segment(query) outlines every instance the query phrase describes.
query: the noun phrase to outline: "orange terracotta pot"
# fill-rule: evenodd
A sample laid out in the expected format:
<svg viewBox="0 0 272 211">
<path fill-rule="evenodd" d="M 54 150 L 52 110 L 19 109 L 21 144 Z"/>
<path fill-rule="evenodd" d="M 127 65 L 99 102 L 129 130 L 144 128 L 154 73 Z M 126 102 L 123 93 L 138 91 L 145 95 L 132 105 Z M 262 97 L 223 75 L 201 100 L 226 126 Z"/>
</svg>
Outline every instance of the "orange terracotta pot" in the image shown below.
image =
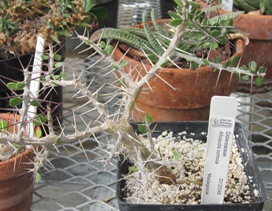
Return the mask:
<svg viewBox="0 0 272 211">
<path fill-rule="evenodd" d="M 272 89 L 272 51 L 271 53 L 272 45 L 272 15 L 251 15 L 245 14 L 238 18 L 235 22 L 235 26 L 239 29 L 248 33 L 250 41 L 249 45 L 245 49 L 244 54 L 242 57 L 241 63 L 246 65 L 251 61 L 256 61 L 258 65 L 262 65 L 267 68 L 266 75 L 264 79 L 264 85 L 260 87 L 253 86 L 253 93 L 267 92 Z M 249 93 L 251 86 L 250 82 L 246 81 L 240 81 L 237 91 Z"/>
<path fill-rule="evenodd" d="M 234 25 L 240 30 L 247 33 L 250 41 L 249 44 L 245 48 L 243 56 L 241 58 L 241 65 L 248 65 L 250 61 L 256 61 L 259 66 L 263 66 L 267 68 L 266 75 L 264 78 L 264 86 L 258 87 L 249 81 L 240 80 L 237 90 L 238 92 L 251 93 L 261 93 L 266 92 L 272 90 L 272 51 L 271 53 L 272 45 L 272 15 L 255 15 L 243 14 L 235 19 Z M 228 13 L 228 11 L 222 10 L 214 11 L 210 14 L 210 18 L 211 17 L 224 13 Z M 202 8 L 208 5 L 201 0 L 197 0 L 200 4 Z"/>
<path fill-rule="evenodd" d="M 210 101 L 213 95 L 222 95 L 226 96 L 236 89 L 239 80 L 237 76 L 224 71 L 221 72 L 220 77 L 218 71 L 214 72 L 210 67 L 202 67 L 195 70 L 185 69 L 181 70 L 176 68 L 163 68 L 158 73 L 161 78 L 174 87 L 174 89 L 157 77 L 153 77 L 149 82 L 149 86 L 145 85 L 136 102 L 135 108 L 133 112 L 133 121 L 143 121 L 146 114 L 151 114 L 153 118 L 153 121 L 176 121 L 199 120 L 208 120 Z M 146 72 L 142 64 L 138 61 L 124 55 L 118 47 L 114 54 L 117 61 L 121 59 L 129 61 L 129 65 L 126 68 L 127 73 L 132 67 L 138 70 L 131 72 L 136 79 L 138 74 L 144 76 Z M 244 48 L 244 42 L 241 40 L 237 40 L 237 51 L 234 56 L 241 56 Z M 147 70 L 152 67 L 148 64 L 144 64 Z M 144 27 L 141 24 L 136 27 Z M 151 86 L 152 90 L 148 87 Z"/>
<path fill-rule="evenodd" d="M 0 161 L 0 211 L 29 211 L 32 203 L 32 199 L 34 182 L 34 173 L 30 171 L 34 167 L 33 162 L 35 155 L 31 149 L 26 149 L 23 153 L 16 156 L 6 161 Z M 13 114 L 0 113 L 0 119 L 3 119 L 9 122 L 9 125 L 14 125 L 15 118 Z M 10 133 L 13 133 L 13 130 L 17 127 L 11 126 L 8 129 Z M 19 115 L 16 115 L 16 121 L 19 121 L 20 117 Z"/>
</svg>

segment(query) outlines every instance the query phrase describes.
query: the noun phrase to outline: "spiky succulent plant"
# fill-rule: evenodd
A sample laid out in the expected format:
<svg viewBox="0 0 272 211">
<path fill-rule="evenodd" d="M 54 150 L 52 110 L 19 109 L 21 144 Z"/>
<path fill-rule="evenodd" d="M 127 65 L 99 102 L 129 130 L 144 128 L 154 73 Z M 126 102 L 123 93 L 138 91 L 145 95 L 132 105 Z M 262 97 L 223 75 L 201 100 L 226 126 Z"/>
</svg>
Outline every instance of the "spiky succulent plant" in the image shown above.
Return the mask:
<svg viewBox="0 0 272 211">
<path fill-rule="evenodd" d="M 144 86 L 152 78 L 160 74 L 157 74 L 168 59 L 170 63 L 176 64 L 172 56 L 178 56 L 187 60 L 195 63 L 200 66 L 209 64 L 215 69 L 227 71 L 241 75 L 245 74 L 252 79 L 256 76 L 261 77 L 265 75 L 262 71 L 258 71 L 256 65 L 251 65 L 250 71 L 239 68 L 236 62 L 225 64 L 207 59 L 196 57 L 194 54 L 180 50 L 179 46 L 182 44 L 191 45 L 188 39 L 194 34 L 201 35 L 198 40 L 194 43 L 197 48 L 208 42 L 210 48 L 215 48 L 214 41 L 225 37 L 225 31 L 232 27 L 232 21 L 228 22 L 223 21 L 224 25 L 218 25 L 220 20 L 213 19 L 208 21 L 205 10 L 198 10 L 199 7 L 189 0 L 175 0 L 178 10 L 171 14 L 172 20 L 170 23 L 170 37 L 161 36 L 160 33 L 154 32 L 154 40 L 161 44 L 162 52 L 151 50 L 151 54 L 156 55 L 157 59 L 149 70 L 147 74 L 140 77 L 138 82 L 130 72 L 136 68 L 129 64 L 129 61 L 115 61 L 113 58 L 114 47 L 110 44 L 100 40 L 101 35 L 93 42 L 88 37 L 80 36 L 82 43 L 87 43 L 94 52 L 90 57 L 95 59 L 88 68 L 84 66 L 78 77 L 75 73 L 71 79 L 64 77 L 56 77 L 47 74 L 53 72 L 58 61 L 54 61 L 56 56 L 48 56 L 48 69 L 52 70 L 45 73 L 46 77 L 41 78 L 38 80 L 49 88 L 53 88 L 56 86 L 71 86 L 75 91 L 73 99 L 86 99 L 86 102 L 71 107 L 72 124 L 69 122 L 74 130 L 66 132 L 65 127 L 60 125 L 61 130 L 60 134 L 55 131 L 53 127 L 50 106 L 45 106 L 48 110 L 47 114 L 48 124 L 44 123 L 40 116 L 33 118 L 33 112 L 29 112 L 29 107 L 33 106 L 33 94 L 29 92 L 31 79 L 28 68 L 24 68 L 24 81 L 14 82 L 6 85 L 15 92 L 18 89 L 23 89 L 23 94 L 14 96 L 11 96 L 11 100 L 20 98 L 22 99 L 13 104 L 13 111 L 22 114 L 19 126 L 21 127 L 19 134 L 5 134 L 1 136 L 0 143 L 12 146 L 15 146 L 11 144 L 22 145 L 38 146 L 45 151 L 45 156 L 38 152 L 38 165 L 46 158 L 47 152 L 58 145 L 75 141 L 79 141 L 80 146 L 83 146 L 83 140 L 87 137 L 93 136 L 104 131 L 108 134 L 112 135 L 116 142 L 109 142 L 109 159 L 106 160 L 106 164 L 110 163 L 111 159 L 120 152 L 127 152 L 134 163 L 139 164 L 139 169 L 143 168 L 145 173 L 156 172 L 159 178 L 169 178 L 164 181 L 173 183 L 176 176 L 168 166 L 160 163 L 157 156 L 160 152 L 150 149 L 143 144 L 141 137 L 137 136 L 131 125 L 131 117 L 136 101 Z M 90 83 L 86 83 L 81 76 L 88 69 L 105 60 L 111 63 L 104 68 L 99 68 L 99 71 L 104 71 L 103 77 L 111 73 L 117 78 L 108 84 L 108 82 L 103 83 L 98 89 L 92 87 L 93 82 L 98 79 L 93 77 Z M 50 132 L 41 137 L 24 136 L 23 129 L 29 122 L 38 123 L 42 126 L 47 125 Z M 109 94 L 104 102 L 99 99 L 99 93 L 103 93 L 103 88 L 108 85 L 113 90 L 118 89 L 112 93 Z M 123 70 L 125 66 L 130 68 L 129 74 Z M 53 48 L 49 48 L 49 55 L 54 55 Z M 83 123 L 83 128 L 78 127 L 78 120 Z M 152 118 L 146 119 L 147 125 L 151 123 Z M 159 36 L 164 37 L 166 41 L 158 40 Z M 207 39 L 205 43 L 201 40 L 202 36 Z M 2 129 L 5 129 L 7 124 L 2 123 Z M 95 120 L 89 117 L 90 114 L 95 116 Z M 22 104 L 22 109 L 18 108 L 18 104 Z M 137 67 L 136 71 L 139 71 L 141 67 Z M 112 103 L 118 108 L 114 109 Z M 208 23 L 213 20 L 215 22 Z M 38 99 L 37 102 L 42 101 Z"/>
<path fill-rule="evenodd" d="M 219 48 L 226 45 L 231 40 L 239 37 L 245 39 L 248 38 L 241 33 L 237 33 L 233 25 L 233 19 L 245 12 L 240 11 L 219 15 L 208 19 L 207 14 L 222 7 L 222 4 L 200 9 L 200 5 L 196 2 L 190 2 L 191 6 L 191 12 L 186 21 L 187 26 L 180 33 L 180 39 L 175 42 L 176 49 L 175 52 L 170 55 L 168 60 L 162 65 L 172 65 L 170 61 L 179 61 L 179 63 L 183 62 L 192 69 L 196 68 L 200 65 L 207 65 L 211 62 L 219 63 L 230 58 L 231 54 L 224 53 L 223 57 L 219 52 Z M 119 48 L 123 48 L 123 51 L 127 51 L 128 55 L 136 53 L 138 58 L 141 57 L 146 57 L 149 61 L 156 62 L 169 46 L 175 34 L 176 27 L 185 21 L 181 17 L 181 9 L 177 10 L 178 11 L 169 12 L 171 19 L 168 24 L 164 23 L 164 27 L 158 24 L 157 20 L 155 20 L 155 15 L 151 12 L 152 24 L 147 24 L 145 11 L 143 14 L 143 23 L 142 28 L 138 27 L 134 28 L 123 28 L 119 29 L 111 28 L 105 28 L 95 31 L 90 38 L 91 43 L 102 39 L 111 40 L 116 40 L 120 43 Z M 231 61 L 228 62 L 224 65 L 228 66 L 237 64 L 238 60 L 236 57 Z M 203 62 L 199 63 L 198 59 L 194 59 L 187 57 L 188 55 L 192 56 L 193 55 L 197 58 L 204 58 Z M 263 82 L 262 77 L 258 77 L 256 81 L 257 85 L 261 85 Z M 263 67 L 260 71 L 265 72 Z M 248 80 L 250 78 L 244 77 L 243 78 Z M 245 68 L 250 70 L 250 66 Z M 122 45 L 124 42 L 127 46 Z"/>
</svg>

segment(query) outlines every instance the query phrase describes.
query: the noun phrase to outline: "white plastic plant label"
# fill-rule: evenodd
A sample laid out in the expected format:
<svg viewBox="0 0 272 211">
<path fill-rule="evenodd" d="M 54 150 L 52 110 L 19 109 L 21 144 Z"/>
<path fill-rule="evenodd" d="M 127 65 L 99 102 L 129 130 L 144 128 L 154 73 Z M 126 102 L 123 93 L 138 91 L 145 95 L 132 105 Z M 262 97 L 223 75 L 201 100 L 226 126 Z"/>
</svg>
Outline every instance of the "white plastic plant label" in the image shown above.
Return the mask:
<svg viewBox="0 0 272 211">
<path fill-rule="evenodd" d="M 233 0 L 222 0 L 222 6 L 223 4 L 222 9 L 229 11 L 232 11 L 233 9 Z"/>
<path fill-rule="evenodd" d="M 33 99 L 34 99 L 38 98 L 40 87 L 40 78 L 42 70 L 42 56 L 44 53 L 44 47 L 45 41 L 42 36 L 38 36 L 37 39 L 35 52 L 32 71 L 31 77 L 30 88 L 31 95 Z M 30 106 L 28 111 L 29 115 L 29 118 L 34 118 L 37 112 L 37 107 L 35 106 Z M 34 135 L 34 126 L 32 122 L 33 121 L 30 121 L 29 130 L 28 132 L 30 137 L 33 137 Z"/>
<path fill-rule="evenodd" d="M 204 173 L 202 191 L 201 204 L 222 204 L 224 199 L 225 191 L 225 187 L 227 179 L 228 168 L 231 154 L 232 143 L 236 116 L 237 114 L 237 107 L 238 103 L 236 98 L 232 97 L 226 97 L 216 96 L 212 98 L 210 112 L 207 141 L 207 148 L 205 160 Z"/>
</svg>

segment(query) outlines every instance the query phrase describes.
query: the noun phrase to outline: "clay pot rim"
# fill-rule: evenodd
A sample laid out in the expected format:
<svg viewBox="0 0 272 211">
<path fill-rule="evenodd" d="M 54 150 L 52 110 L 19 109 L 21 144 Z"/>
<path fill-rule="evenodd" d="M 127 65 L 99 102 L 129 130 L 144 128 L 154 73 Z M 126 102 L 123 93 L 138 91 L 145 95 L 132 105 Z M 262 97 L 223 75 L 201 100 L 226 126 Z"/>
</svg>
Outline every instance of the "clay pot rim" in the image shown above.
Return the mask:
<svg viewBox="0 0 272 211">
<path fill-rule="evenodd" d="M 19 160 L 23 157 L 27 157 L 27 158 L 31 157 L 31 155 L 33 151 L 33 149 L 31 148 L 27 149 L 26 147 L 22 153 L 18 154 L 17 155 L 12 157 L 9 159 L 4 161 L 0 161 L 0 166 L 6 165 L 12 163 L 14 163 Z"/>
<path fill-rule="evenodd" d="M 20 161 L 23 157 L 28 158 L 34 157 L 33 156 L 33 149 L 34 148 L 25 146 L 25 149 L 20 153 L 16 155 L 16 154 L 7 160 L 3 161 L 0 161 L 0 169 L 1 167 L 1 166 L 13 163 L 18 162 L 19 159 Z M 5 119 L 4 118 L 3 116 L 7 116 L 7 119 L 9 119 L 9 116 L 14 117 L 15 117 L 15 114 L 11 113 L 0 113 L 0 115 L 1 119 Z M 20 118 L 20 114 L 16 114 L 16 120 Z M 38 126 L 35 130 L 35 131 L 40 130 L 42 129 L 39 127 Z"/>
<path fill-rule="evenodd" d="M 272 15 L 253 15 L 245 13 L 234 19 L 234 25 L 239 29 L 247 33 L 249 38 L 255 40 L 271 40 L 271 33 L 269 33 L 272 29 Z M 229 11 L 221 9 L 219 9 L 214 13 L 220 14 L 224 14 L 229 13 Z M 201 7 L 204 7 L 208 5 L 202 0 L 198 0 L 198 4 L 199 3 Z M 258 26 L 258 28 L 255 27 Z"/>
</svg>

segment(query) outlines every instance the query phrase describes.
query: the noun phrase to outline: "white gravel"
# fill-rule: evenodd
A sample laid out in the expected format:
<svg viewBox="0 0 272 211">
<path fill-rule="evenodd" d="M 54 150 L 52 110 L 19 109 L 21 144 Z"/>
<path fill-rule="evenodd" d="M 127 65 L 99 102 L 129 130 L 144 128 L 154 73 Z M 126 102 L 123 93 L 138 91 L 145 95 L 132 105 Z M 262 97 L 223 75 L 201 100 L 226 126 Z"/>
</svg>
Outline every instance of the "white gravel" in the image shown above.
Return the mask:
<svg viewBox="0 0 272 211">
<path fill-rule="evenodd" d="M 164 132 L 157 138 L 153 138 L 155 145 L 155 151 L 159 152 L 157 157 L 171 169 L 173 173 L 177 175 L 177 184 L 172 185 L 160 184 L 154 173 L 143 175 L 138 171 L 131 172 L 127 177 L 127 202 L 130 203 L 155 204 L 199 204 L 200 202 L 202 187 L 202 180 L 204 168 L 204 157 L 206 148 L 206 144 L 199 140 L 187 139 L 181 136 L 185 133 L 180 133 L 180 136 L 176 138 L 172 136 L 172 133 Z M 252 200 L 248 185 L 248 179 L 245 173 L 241 158 L 234 140 L 231 159 L 229 166 L 228 180 L 226 189 L 224 203 L 240 203 L 251 202 Z M 143 183 L 142 178 L 147 178 L 147 182 Z M 148 148 L 150 143 L 146 142 Z"/>
</svg>

